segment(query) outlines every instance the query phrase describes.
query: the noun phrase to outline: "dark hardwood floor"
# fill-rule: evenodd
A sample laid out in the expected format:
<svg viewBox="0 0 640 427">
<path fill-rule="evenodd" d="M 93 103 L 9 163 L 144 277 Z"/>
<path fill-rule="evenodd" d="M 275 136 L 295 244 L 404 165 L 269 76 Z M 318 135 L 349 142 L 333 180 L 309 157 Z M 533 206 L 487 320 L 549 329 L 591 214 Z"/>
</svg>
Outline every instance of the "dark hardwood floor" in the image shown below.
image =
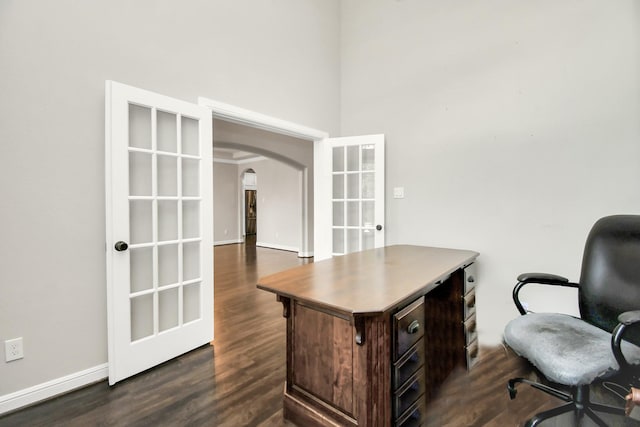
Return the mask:
<svg viewBox="0 0 640 427">
<path fill-rule="evenodd" d="M 257 290 L 255 286 L 258 277 L 308 262 L 298 258 L 295 253 L 260 248 L 250 245 L 231 245 L 215 247 L 215 340 L 212 346 L 207 345 L 111 387 L 103 381 L 25 409 L 0 417 L 0 426 L 274 426 L 292 425 L 282 419 L 282 396 L 285 374 L 285 321 L 282 315 L 282 307 L 272 294 Z M 462 371 L 454 373 L 441 389 L 429 410 L 427 426 L 515 426 L 536 412 L 556 406 L 562 403 L 538 391 L 521 386 L 517 399 L 511 402 L 507 397 L 506 380 L 512 376 L 532 376 L 531 369 L 516 356 L 502 348 L 482 348 L 479 362 L 470 374 Z M 570 420 L 556 425 L 571 425 Z"/>
<path fill-rule="evenodd" d="M 490 426 L 494 427 L 523 425 L 526 420 L 540 412 L 563 405 L 563 402 L 527 385 L 521 384 L 517 387 L 517 397 L 513 400 L 509 399 L 506 387 L 507 380 L 514 377 L 522 377 L 538 381 L 538 376 L 529 364 L 510 350 L 501 346 L 494 348 L 482 348 L 480 356 L 480 360 L 469 373 L 461 369 L 450 376 L 439 391 L 435 401 L 430 405 L 427 426 Z M 623 407 L 624 401 L 600 385 L 591 388 L 592 401 Z M 640 423 L 628 418 L 597 413 L 611 427 L 638 427 Z M 545 427 L 570 427 L 576 425 L 572 414 L 566 414 L 561 417 L 539 424 Z M 588 420 L 581 424 L 585 427 L 597 425 Z"/>
</svg>

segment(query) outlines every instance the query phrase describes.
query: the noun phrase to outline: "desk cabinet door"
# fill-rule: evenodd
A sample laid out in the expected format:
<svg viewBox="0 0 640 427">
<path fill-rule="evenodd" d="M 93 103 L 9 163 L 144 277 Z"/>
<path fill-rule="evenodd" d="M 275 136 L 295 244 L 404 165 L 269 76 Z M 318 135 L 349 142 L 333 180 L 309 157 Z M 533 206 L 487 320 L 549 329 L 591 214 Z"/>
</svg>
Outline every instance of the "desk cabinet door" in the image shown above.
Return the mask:
<svg viewBox="0 0 640 427">
<path fill-rule="evenodd" d="M 326 402 L 330 402 L 332 406 L 349 415 L 354 415 L 353 360 L 353 352 L 354 340 L 350 321 L 295 303 L 292 336 L 292 382 L 291 387 L 304 390 L 305 394 L 312 396 Z"/>
</svg>

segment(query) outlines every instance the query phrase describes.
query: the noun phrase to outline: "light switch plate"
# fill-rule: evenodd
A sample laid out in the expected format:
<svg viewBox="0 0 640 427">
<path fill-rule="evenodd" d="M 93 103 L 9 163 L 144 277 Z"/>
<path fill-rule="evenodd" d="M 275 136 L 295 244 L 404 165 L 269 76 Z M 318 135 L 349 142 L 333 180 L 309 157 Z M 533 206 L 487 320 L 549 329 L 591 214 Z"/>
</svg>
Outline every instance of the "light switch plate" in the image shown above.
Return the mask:
<svg viewBox="0 0 640 427">
<path fill-rule="evenodd" d="M 393 192 L 393 197 L 397 199 L 398 199 L 404 198 L 404 187 L 394 187 Z"/>
</svg>

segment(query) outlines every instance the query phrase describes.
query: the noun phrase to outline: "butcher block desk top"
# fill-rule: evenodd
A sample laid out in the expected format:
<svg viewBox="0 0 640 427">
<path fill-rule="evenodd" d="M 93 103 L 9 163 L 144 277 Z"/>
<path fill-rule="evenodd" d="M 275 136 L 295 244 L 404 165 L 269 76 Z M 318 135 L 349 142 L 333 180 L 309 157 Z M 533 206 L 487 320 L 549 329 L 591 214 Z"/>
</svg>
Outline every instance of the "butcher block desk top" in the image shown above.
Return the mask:
<svg viewBox="0 0 640 427">
<path fill-rule="evenodd" d="M 258 279 L 257 288 L 279 295 L 352 315 L 378 315 L 394 308 L 414 295 L 425 294 L 456 270 L 472 263 L 479 254 L 473 251 L 406 245 L 395 245 L 339 256 L 315 263 L 311 263 Z"/>
</svg>

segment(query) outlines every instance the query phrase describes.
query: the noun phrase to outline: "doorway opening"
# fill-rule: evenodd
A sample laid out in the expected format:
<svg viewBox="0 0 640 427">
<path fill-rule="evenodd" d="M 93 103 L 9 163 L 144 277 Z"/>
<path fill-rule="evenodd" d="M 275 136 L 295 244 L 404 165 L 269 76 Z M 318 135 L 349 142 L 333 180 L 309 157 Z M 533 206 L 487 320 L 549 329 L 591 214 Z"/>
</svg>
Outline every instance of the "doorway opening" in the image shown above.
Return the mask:
<svg viewBox="0 0 640 427">
<path fill-rule="evenodd" d="M 242 148 L 243 140 L 235 144 L 230 140 L 223 137 L 219 144 L 215 135 L 220 133 L 220 123 L 228 125 L 234 124 L 241 125 L 253 133 L 264 131 L 270 135 L 276 135 L 285 139 L 310 142 L 313 148 L 309 162 L 292 161 L 291 154 L 298 151 L 299 142 L 291 146 L 286 155 L 278 154 L 274 152 L 272 143 L 264 140 L 260 146 L 253 146 L 252 151 L 258 154 L 266 155 L 290 165 L 299 171 L 299 178 L 302 198 L 301 209 L 301 232 L 299 248 L 299 257 L 313 257 L 317 260 L 331 257 L 331 242 L 329 230 L 331 230 L 331 196 L 330 187 L 331 173 L 326 166 L 331 164 L 331 151 L 328 141 L 328 133 L 203 97 L 198 97 L 198 104 L 211 110 L 214 121 L 219 121 L 218 125 L 214 124 L 215 144 L 222 148 L 222 143 L 229 143 L 236 148 Z"/>
<path fill-rule="evenodd" d="M 246 245 L 256 245 L 257 235 L 257 175 L 253 169 L 249 168 L 243 172 L 242 179 L 244 194 L 243 214 L 244 222 L 244 239 Z"/>
<path fill-rule="evenodd" d="M 308 178 L 313 174 L 313 144 L 309 141 L 235 123 L 214 119 L 213 127 L 214 181 L 215 192 L 214 197 L 214 241 L 216 245 L 235 243 L 251 243 L 255 235 L 256 246 L 297 252 L 299 257 L 313 257 L 314 202 L 313 181 Z M 251 218 L 247 221 L 247 212 L 251 217 L 252 212 L 247 208 L 249 204 L 255 204 L 255 223 Z M 257 175 L 260 175 L 260 192 L 257 191 Z M 255 193 L 246 193 L 247 190 L 256 190 Z"/>
</svg>

